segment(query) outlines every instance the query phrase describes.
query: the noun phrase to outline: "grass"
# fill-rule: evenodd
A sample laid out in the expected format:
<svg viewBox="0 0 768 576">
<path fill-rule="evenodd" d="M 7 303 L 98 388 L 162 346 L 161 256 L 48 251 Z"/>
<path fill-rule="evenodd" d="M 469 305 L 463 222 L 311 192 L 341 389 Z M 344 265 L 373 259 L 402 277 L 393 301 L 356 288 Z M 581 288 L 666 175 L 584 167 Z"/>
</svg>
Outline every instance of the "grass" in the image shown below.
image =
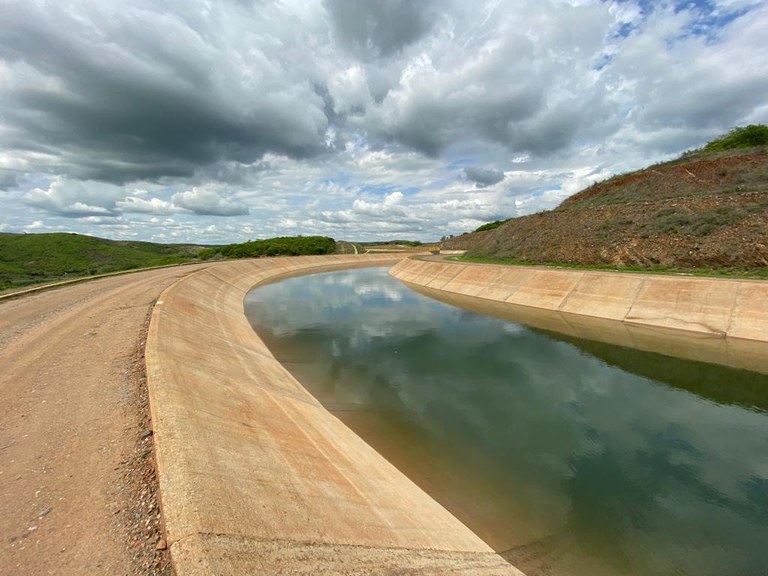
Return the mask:
<svg viewBox="0 0 768 576">
<path fill-rule="evenodd" d="M 510 218 L 507 219 L 494 221 L 484 224 L 474 230 L 474 232 L 479 232 L 496 229 L 512 219 Z"/>
<path fill-rule="evenodd" d="M 711 269 L 695 268 L 691 269 L 664 267 L 619 266 L 598 264 L 592 265 L 585 265 L 572 263 L 552 262 L 535 262 L 520 260 L 474 256 L 465 254 L 447 258 L 447 260 L 462 262 L 516 266 L 543 267 L 566 269 L 604 271 L 643 274 L 681 275 L 707 277 L 742 279 L 768 279 L 768 268 L 742 269 Z"/>
<path fill-rule="evenodd" d="M 614 344 L 589 340 L 577 337 L 534 328 L 533 331 L 558 340 L 567 342 L 611 365 L 640 376 L 652 379 L 693 393 L 721 404 L 737 405 L 753 410 L 768 411 L 768 396 L 765 392 L 768 381 L 768 375 L 716 364 L 678 358 L 668 355 L 628 348 Z"/>
<path fill-rule="evenodd" d="M 30 285 L 92 275 L 165 265 L 178 264 L 195 260 L 200 247 L 191 245 L 169 245 L 128 241 L 116 241 L 68 233 L 52 233 L 48 234 L 0 234 L 0 290 L 19 288 Z"/>
<path fill-rule="evenodd" d="M 768 126 L 762 125 L 750 125 L 745 127 L 734 128 L 728 133 L 708 143 L 702 150 L 706 152 L 715 152 L 761 146 L 768 144 Z"/>
</svg>

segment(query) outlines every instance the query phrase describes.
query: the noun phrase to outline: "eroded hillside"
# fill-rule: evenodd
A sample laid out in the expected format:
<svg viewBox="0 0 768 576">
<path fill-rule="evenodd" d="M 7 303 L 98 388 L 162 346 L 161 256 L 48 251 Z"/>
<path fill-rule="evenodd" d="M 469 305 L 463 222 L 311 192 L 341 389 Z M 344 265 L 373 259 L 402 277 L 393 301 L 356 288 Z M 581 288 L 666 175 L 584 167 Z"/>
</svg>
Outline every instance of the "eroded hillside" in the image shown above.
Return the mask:
<svg viewBox="0 0 768 576">
<path fill-rule="evenodd" d="M 557 209 L 511 220 L 493 230 L 461 235 L 443 244 L 445 249 L 469 249 L 470 255 L 537 263 L 658 267 L 680 269 L 706 268 L 753 269 L 768 266 L 768 146 L 721 152 L 700 152 L 675 161 L 615 177 L 590 187 L 564 201 Z"/>
</svg>

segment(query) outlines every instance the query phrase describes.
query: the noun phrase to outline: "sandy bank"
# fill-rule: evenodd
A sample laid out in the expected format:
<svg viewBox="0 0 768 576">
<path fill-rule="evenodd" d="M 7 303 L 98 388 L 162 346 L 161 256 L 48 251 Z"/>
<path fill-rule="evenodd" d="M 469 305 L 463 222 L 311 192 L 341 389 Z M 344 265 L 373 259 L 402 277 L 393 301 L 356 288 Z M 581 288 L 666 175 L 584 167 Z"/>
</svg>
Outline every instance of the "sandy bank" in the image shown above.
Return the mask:
<svg viewBox="0 0 768 576">
<path fill-rule="evenodd" d="M 147 343 L 147 370 L 163 510 L 170 549 L 178 576 L 205 574 L 392 574 L 520 574 L 475 535 L 328 412 L 274 359 L 243 316 L 243 297 L 255 285 L 286 276 L 340 268 L 394 263 L 401 257 L 388 254 L 287 258 L 219 263 L 183 279 L 164 292 L 154 310 Z"/>
<path fill-rule="evenodd" d="M 674 356 L 768 373 L 768 282 L 758 281 L 636 274 L 431 261 L 406 259 L 392 267 L 391 274 L 420 292 L 456 305 L 571 336 L 601 341 Z"/>
</svg>

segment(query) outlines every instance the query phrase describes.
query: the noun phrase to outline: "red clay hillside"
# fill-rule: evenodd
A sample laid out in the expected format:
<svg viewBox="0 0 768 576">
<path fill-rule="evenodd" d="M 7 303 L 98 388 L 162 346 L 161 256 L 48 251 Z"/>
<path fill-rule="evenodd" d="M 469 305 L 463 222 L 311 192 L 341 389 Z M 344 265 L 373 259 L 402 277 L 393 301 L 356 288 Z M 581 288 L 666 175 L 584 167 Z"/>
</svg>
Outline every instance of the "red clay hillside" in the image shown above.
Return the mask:
<svg viewBox="0 0 768 576">
<path fill-rule="evenodd" d="M 768 272 L 768 126 L 749 126 L 734 130 L 701 149 L 685 154 L 679 159 L 597 183 L 567 199 L 557 209 L 483 226 L 477 231 L 453 238 L 443 243 L 444 249 L 467 249 L 469 256 L 510 260 L 525 263 L 616 266 L 681 270 L 702 269 L 751 272 L 761 274 Z"/>
</svg>

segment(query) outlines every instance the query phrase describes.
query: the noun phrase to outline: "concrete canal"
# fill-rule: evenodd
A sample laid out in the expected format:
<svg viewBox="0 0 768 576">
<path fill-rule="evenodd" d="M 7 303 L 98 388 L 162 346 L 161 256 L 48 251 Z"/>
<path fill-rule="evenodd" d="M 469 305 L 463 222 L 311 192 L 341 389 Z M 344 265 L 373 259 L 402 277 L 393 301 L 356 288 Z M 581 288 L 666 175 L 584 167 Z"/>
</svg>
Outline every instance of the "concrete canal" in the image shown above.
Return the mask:
<svg viewBox="0 0 768 576">
<path fill-rule="evenodd" d="M 478 314 L 424 297 L 388 275 L 384 267 L 297 277 L 255 289 L 246 297 L 246 312 L 252 324 L 278 360 L 332 412 L 518 568 L 534 575 L 759 575 L 768 562 L 768 376 L 539 331 L 512 322 Z"/>
</svg>

